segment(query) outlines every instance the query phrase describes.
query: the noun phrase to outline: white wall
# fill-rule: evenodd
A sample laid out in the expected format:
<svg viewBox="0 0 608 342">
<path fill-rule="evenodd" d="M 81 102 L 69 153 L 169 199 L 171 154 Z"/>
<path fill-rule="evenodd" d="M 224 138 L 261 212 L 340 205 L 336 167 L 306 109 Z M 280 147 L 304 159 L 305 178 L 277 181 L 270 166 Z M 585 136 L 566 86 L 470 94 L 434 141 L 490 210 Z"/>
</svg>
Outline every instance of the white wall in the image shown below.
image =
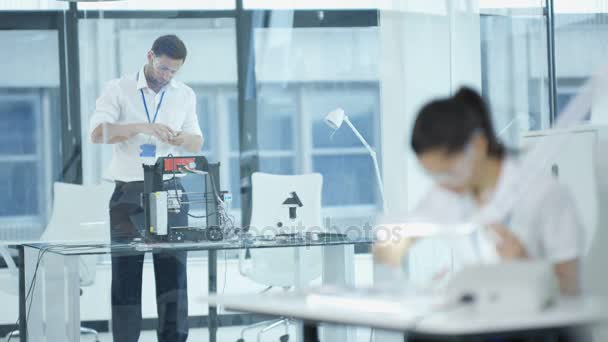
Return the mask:
<svg viewBox="0 0 608 342">
<path fill-rule="evenodd" d="M 556 14 L 555 45 L 556 73 L 558 78 L 567 77 L 579 78 L 591 75 L 603 64 L 605 64 L 608 51 L 608 42 L 606 38 L 608 33 L 608 27 L 607 23 L 595 20 L 591 17 L 585 19 L 583 16 L 578 15 L 574 17 Z M 547 59 L 546 52 L 546 33 L 544 31 L 531 34 L 534 39 L 530 45 L 530 60 L 541 62 L 531 64 L 531 74 L 535 77 L 546 77 L 547 71 L 546 62 L 542 62 Z"/>
<path fill-rule="evenodd" d="M 2 77 L 0 77 L 0 87 L 59 87 L 59 53 L 58 47 L 59 43 L 57 31 L 49 30 L 30 30 L 24 31 L 0 30 L 0 46 L 5 47 L 4 59 L 11 59 L 3 63 Z"/>
<path fill-rule="evenodd" d="M 605 22 L 603 25 L 586 24 L 580 23 L 572 23 L 571 26 L 556 27 L 556 42 L 555 49 L 557 70 L 556 68 L 557 77 L 583 77 L 588 76 L 597 71 L 597 68 L 607 63 L 608 49 L 608 26 Z"/>
</svg>

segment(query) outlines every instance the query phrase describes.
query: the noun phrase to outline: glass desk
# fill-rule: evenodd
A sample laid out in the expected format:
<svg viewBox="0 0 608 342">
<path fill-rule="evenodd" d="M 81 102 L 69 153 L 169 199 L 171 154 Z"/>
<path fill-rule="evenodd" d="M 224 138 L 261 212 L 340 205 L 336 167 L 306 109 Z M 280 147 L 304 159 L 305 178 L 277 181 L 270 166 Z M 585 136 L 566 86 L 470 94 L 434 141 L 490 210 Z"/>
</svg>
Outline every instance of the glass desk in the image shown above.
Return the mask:
<svg viewBox="0 0 608 342">
<path fill-rule="evenodd" d="M 296 265 L 302 265 L 298 247 L 312 248 L 317 247 L 322 249 L 322 283 L 329 285 L 351 285 L 354 280 L 354 246 L 358 244 L 371 244 L 373 240 L 369 233 L 356 236 L 339 234 L 316 235 L 301 235 L 277 238 L 255 238 L 244 236 L 216 242 L 209 241 L 169 243 L 156 242 L 150 243 L 139 241 L 128 243 L 107 243 L 74 241 L 70 242 L 44 242 L 24 244 L 19 247 L 23 262 L 20 266 L 19 307 L 19 326 L 21 341 L 29 340 L 34 341 L 80 341 L 80 277 L 79 268 L 82 263 L 78 258 L 89 255 L 103 255 L 122 256 L 146 253 L 162 253 L 180 251 L 206 251 L 208 255 L 208 268 L 207 272 L 208 294 L 214 294 L 217 290 L 217 251 L 277 248 L 295 248 Z M 218 318 L 217 307 L 208 306 L 208 319 L 209 341 L 213 342 L 217 341 Z M 348 332 L 344 331 L 335 331 L 333 341 L 346 341 Z M 41 268 L 45 269 L 44 282 L 37 276 Z M 298 267 L 297 275 L 302 268 Z"/>
</svg>

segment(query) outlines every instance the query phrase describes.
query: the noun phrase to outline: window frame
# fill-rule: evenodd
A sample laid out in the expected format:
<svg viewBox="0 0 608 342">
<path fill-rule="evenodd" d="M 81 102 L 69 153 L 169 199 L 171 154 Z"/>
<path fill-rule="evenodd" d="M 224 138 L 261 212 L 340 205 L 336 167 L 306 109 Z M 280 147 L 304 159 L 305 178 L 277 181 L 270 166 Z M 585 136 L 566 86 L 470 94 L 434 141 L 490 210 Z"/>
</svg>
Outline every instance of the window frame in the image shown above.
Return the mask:
<svg viewBox="0 0 608 342">
<path fill-rule="evenodd" d="M 41 192 L 37 197 L 38 212 L 33 214 L 2 216 L 0 218 L 0 226 L 5 227 L 34 228 L 40 225 L 40 232 L 44 230 L 43 223 L 47 221 L 52 209 L 53 167 L 51 146 L 52 140 L 52 130 L 50 122 L 50 113 L 51 109 L 49 92 L 42 88 L 33 88 L 23 91 L 24 90 L 11 91 L 12 88 L 1 88 L 10 90 L 6 93 L 0 93 L 0 102 L 21 101 L 25 101 L 30 104 L 33 111 L 33 115 L 35 119 L 35 131 L 34 135 L 35 153 L 23 154 L 0 155 L 0 163 L 33 163 L 36 168 L 36 175 Z"/>
</svg>

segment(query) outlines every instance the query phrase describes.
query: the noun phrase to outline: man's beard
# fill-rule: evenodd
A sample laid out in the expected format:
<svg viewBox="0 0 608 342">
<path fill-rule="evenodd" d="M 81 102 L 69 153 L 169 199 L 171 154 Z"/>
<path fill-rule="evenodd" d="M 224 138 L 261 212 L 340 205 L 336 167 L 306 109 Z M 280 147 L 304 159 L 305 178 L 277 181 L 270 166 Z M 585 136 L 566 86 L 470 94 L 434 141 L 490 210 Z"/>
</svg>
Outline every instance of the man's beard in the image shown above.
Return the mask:
<svg viewBox="0 0 608 342">
<path fill-rule="evenodd" d="M 169 83 L 167 82 L 155 79 L 152 79 L 151 82 L 153 86 L 160 88 L 164 87 L 164 86 Z"/>
<path fill-rule="evenodd" d="M 154 88 L 161 88 L 168 84 L 170 82 L 164 82 L 166 81 L 159 80 L 152 75 L 150 75 L 151 72 L 147 69 L 152 67 L 148 66 L 150 65 L 146 65 L 146 69 L 145 67 L 144 72 L 146 79 L 149 85 L 150 86 Z"/>
</svg>

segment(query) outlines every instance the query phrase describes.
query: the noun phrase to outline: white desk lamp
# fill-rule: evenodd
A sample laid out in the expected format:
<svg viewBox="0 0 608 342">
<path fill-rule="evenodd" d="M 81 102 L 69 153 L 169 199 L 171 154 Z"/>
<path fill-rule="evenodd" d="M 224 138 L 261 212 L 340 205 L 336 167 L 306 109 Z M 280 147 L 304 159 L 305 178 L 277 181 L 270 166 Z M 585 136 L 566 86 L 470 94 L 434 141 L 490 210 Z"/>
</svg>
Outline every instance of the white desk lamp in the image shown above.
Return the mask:
<svg viewBox="0 0 608 342">
<path fill-rule="evenodd" d="M 338 108 L 328 113 L 325 118 L 325 122 L 331 129 L 338 130 L 345 121 L 351 129 L 367 150 L 371 157 L 373 161 L 377 180 L 382 200 L 383 208 L 383 213 L 386 214 L 387 212 L 387 208 L 384 193 L 383 183 L 381 177 L 377 160 L 376 152 L 372 148 L 361 135 L 359 132 L 352 124 L 342 108 Z"/>
</svg>

